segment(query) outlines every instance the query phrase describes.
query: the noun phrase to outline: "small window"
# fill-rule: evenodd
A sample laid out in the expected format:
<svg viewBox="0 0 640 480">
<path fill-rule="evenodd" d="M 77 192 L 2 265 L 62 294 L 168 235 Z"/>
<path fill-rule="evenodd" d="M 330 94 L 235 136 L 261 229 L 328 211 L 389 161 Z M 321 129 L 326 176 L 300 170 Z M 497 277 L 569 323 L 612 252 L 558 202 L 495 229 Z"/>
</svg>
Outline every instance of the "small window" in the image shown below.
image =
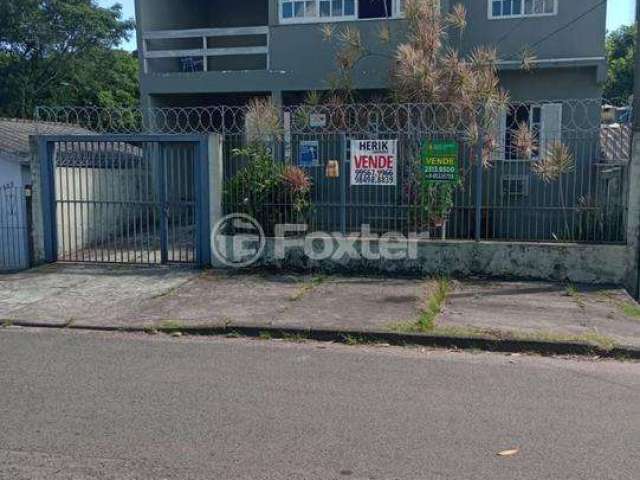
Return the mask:
<svg viewBox="0 0 640 480">
<path fill-rule="evenodd" d="M 387 18 L 398 18 L 404 15 L 406 0 L 279 0 L 279 15 L 281 23 L 299 23 L 332 22 L 349 20 Z"/>
<path fill-rule="evenodd" d="M 283 23 L 299 23 L 323 21 L 356 19 L 356 0 L 280 0 L 280 18 Z"/>
<path fill-rule="evenodd" d="M 517 17 L 540 16 L 553 15 L 557 14 L 557 0 L 489 0 L 489 18 L 512 18 Z"/>
<path fill-rule="evenodd" d="M 524 15 L 534 15 L 555 14 L 555 6 L 556 0 L 524 0 Z"/>
<path fill-rule="evenodd" d="M 502 195 L 506 197 L 525 197 L 529 195 L 529 175 L 504 175 L 502 178 Z"/>
<path fill-rule="evenodd" d="M 360 19 L 389 18 L 394 16 L 392 0 L 360 0 L 358 7 L 359 12 L 358 17 Z"/>
</svg>

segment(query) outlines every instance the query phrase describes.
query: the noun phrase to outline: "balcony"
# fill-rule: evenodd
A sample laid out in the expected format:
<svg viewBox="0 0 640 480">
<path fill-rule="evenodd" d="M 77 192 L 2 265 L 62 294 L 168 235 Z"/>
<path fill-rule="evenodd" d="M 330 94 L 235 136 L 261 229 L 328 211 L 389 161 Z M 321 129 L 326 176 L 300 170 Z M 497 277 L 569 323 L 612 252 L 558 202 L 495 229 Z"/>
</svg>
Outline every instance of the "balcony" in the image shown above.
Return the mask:
<svg viewBox="0 0 640 480">
<path fill-rule="evenodd" d="M 143 47 L 144 73 L 184 73 L 218 71 L 266 70 L 269 66 L 269 26 L 256 26 L 254 27 L 207 28 L 179 30 L 164 30 L 148 31 L 143 34 Z"/>
<path fill-rule="evenodd" d="M 256 70 L 266 70 L 269 65 L 269 0 L 179 0 L 137 0 L 140 48 L 145 74 L 160 74 Z"/>
</svg>

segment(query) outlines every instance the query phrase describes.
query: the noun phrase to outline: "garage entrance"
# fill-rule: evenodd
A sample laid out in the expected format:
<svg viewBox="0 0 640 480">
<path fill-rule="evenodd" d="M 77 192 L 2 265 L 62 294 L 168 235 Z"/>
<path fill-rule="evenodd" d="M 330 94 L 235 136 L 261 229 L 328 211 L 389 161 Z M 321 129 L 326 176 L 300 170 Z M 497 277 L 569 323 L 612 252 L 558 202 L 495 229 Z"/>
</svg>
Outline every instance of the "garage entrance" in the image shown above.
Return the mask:
<svg viewBox="0 0 640 480">
<path fill-rule="evenodd" d="M 46 136 L 41 139 L 41 165 L 43 193 L 43 217 L 45 229 L 45 255 L 48 261 L 100 263 L 151 264 L 208 264 L 210 255 L 208 245 L 208 165 L 206 136 L 99 135 L 95 136 L 67 136 Z"/>
</svg>

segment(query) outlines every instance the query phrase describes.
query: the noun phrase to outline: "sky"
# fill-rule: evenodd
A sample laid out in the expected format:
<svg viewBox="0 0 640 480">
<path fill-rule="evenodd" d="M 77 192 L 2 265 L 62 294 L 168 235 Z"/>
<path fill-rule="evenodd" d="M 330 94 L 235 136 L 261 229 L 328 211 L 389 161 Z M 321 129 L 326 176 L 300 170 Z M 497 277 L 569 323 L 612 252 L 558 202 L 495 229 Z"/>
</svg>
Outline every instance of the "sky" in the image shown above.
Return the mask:
<svg viewBox="0 0 640 480">
<path fill-rule="evenodd" d="M 610 32 L 620 26 L 633 23 L 635 0 L 608 0 L 607 28 Z M 135 14 L 134 9 L 134 0 L 98 0 L 98 3 L 103 6 L 110 6 L 117 2 L 123 4 L 123 11 L 125 18 L 134 18 Z M 123 47 L 129 50 L 134 50 L 136 46 L 135 36 L 132 36 L 129 42 Z"/>
</svg>

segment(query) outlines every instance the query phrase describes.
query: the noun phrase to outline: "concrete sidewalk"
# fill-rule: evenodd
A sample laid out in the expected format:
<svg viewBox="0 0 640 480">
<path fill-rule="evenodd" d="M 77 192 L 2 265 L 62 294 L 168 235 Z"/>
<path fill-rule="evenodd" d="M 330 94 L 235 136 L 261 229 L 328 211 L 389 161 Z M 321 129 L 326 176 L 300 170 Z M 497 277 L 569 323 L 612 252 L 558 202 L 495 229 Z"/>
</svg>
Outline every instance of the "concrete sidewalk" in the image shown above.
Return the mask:
<svg viewBox="0 0 640 480">
<path fill-rule="evenodd" d="M 274 274 L 234 273 L 189 270 L 170 267 L 101 266 L 54 264 L 17 274 L 0 276 L 0 321 L 6 324 L 64 326 L 80 328 L 187 329 L 199 327 L 221 327 L 232 331 L 234 327 L 283 328 L 353 332 L 393 332 L 503 340 L 586 343 L 609 349 L 621 345 L 640 349 L 640 307 L 622 289 L 582 288 L 578 286 L 531 282 L 501 282 L 489 280 L 446 281 L 446 292 L 435 306 L 439 312 L 425 329 L 424 312 L 434 307 L 433 293 L 436 282 L 431 280 L 334 277 Z"/>
</svg>

